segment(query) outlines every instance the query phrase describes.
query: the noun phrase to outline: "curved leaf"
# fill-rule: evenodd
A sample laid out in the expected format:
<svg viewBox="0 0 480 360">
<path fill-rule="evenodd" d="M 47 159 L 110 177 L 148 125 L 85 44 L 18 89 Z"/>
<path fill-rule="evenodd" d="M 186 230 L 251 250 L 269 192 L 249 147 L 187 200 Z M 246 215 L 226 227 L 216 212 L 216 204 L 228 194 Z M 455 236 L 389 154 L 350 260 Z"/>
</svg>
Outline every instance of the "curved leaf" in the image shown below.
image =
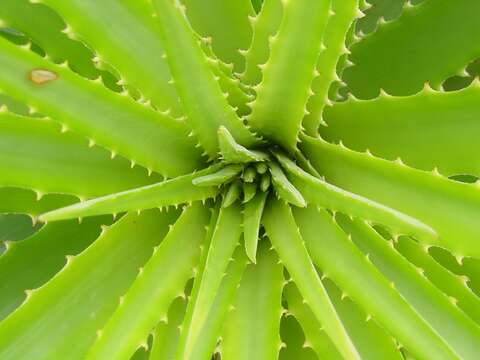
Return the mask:
<svg viewBox="0 0 480 360">
<path fill-rule="evenodd" d="M 128 0 L 121 1 L 115 0 L 73 0 L 68 2 L 61 0 L 36 0 L 49 6 L 61 15 L 67 24 L 63 31 L 69 36 L 79 38 L 91 47 L 95 54 L 94 60 L 98 67 L 112 69 L 119 74 L 121 83 L 126 85 L 133 93 L 140 92 L 142 101 L 150 101 L 158 108 L 163 111 L 169 110 L 175 116 L 181 115 L 182 111 L 175 88 L 169 81 L 171 76 L 167 63 L 162 56 L 165 52 L 161 43 L 158 39 L 159 33 L 156 21 L 152 16 L 153 10 L 150 4 L 144 1 Z"/>
<path fill-rule="evenodd" d="M 438 238 L 432 238 L 427 241 L 420 239 L 424 244 L 431 245 L 437 244 L 451 250 L 453 254 L 459 257 L 464 256 L 473 256 L 480 257 L 480 250 L 478 220 L 480 213 L 480 192 L 475 185 L 452 181 L 435 174 L 409 168 L 400 162 L 393 162 L 374 157 L 368 154 L 351 151 L 343 147 L 330 144 L 320 139 L 305 137 L 302 143 L 302 149 L 316 168 L 333 184 L 393 208 L 415 218 L 434 229 L 438 233 Z"/>
<path fill-rule="evenodd" d="M 199 187 L 192 184 L 193 180 L 210 173 L 218 169 L 218 165 L 199 172 L 179 177 L 159 183 L 154 184 L 81 202 L 62 208 L 51 211 L 40 216 L 39 220 L 44 222 L 75 218 L 79 218 L 103 214 L 117 214 L 126 211 L 137 211 L 159 207 L 177 206 L 180 204 L 201 200 L 216 196 L 218 189 L 210 186 Z"/>
<path fill-rule="evenodd" d="M 146 171 L 138 167 L 131 169 L 129 163 L 124 159 L 119 158 L 111 159 L 109 152 L 97 147 L 89 148 L 86 140 L 70 132 L 66 133 L 61 132 L 60 126 L 49 120 L 41 120 L 5 113 L 0 113 L 0 185 L 4 186 L 28 188 L 44 193 L 63 193 L 72 194 L 82 198 L 98 196 L 147 184 L 153 182 L 156 178 L 149 178 Z"/>
<path fill-rule="evenodd" d="M 268 249 L 268 242 L 264 240 L 259 249 L 258 263 L 247 267 L 239 287 L 234 305 L 235 309 L 231 312 L 226 320 L 222 334 L 221 355 L 223 360 L 235 359 L 256 360 L 273 359 L 277 357 L 281 346 L 280 333 L 280 320 L 282 313 L 283 268 L 278 262 L 278 258 L 274 252 Z"/>
<path fill-rule="evenodd" d="M 267 192 L 258 192 L 253 199 L 244 205 L 243 218 L 243 225 L 245 248 L 246 253 L 250 260 L 254 263 L 256 263 L 256 259 L 257 247 L 259 239 L 259 234 L 261 219 L 267 196 Z"/>
<path fill-rule="evenodd" d="M 99 336 L 87 355 L 86 359 L 100 359 L 111 358 L 128 360 L 158 322 L 167 316 L 169 306 L 178 295 L 183 293 L 186 281 L 192 276 L 192 271 L 200 253 L 200 247 L 205 234 L 205 227 L 208 222 L 209 210 L 196 203 L 186 209 L 157 248 L 127 292 L 122 298 L 120 304 L 101 331 Z"/>
<path fill-rule="evenodd" d="M 64 268 L 51 280 L 39 289 L 32 292 L 23 305 L 0 324 L 0 358 L 5 359 L 22 359 L 83 358 L 95 338 L 97 330 L 102 327 L 117 306 L 119 297 L 125 293 L 135 278 L 138 270 L 148 259 L 154 246 L 159 243 L 168 228 L 168 224 L 175 218 L 176 213 L 172 212 L 162 216 L 157 210 L 137 214 L 129 214 L 103 233 L 94 243 L 78 256 L 69 258 Z"/>
<path fill-rule="evenodd" d="M 242 71 L 244 64 L 244 59 L 238 49 L 245 49 L 248 45 L 252 35 L 252 31 L 249 17 L 255 14 L 250 0 L 238 0 L 233 2 L 221 0 L 182 0 L 186 8 L 186 14 L 193 28 L 203 37 L 212 37 L 212 47 L 215 53 L 223 62 L 233 64 L 236 72 Z"/>
<path fill-rule="evenodd" d="M 332 0 L 331 7 L 334 14 L 330 17 L 326 27 L 323 42 L 324 48 L 320 52 L 317 62 L 316 68 L 319 74 L 312 80 L 311 89 L 314 94 L 309 98 L 306 108 L 308 112 L 303 119 L 303 125 L 307 133 L 311 135 L 316 135 L 318 131 L 318 127 L 322 122 L 323 113 L 324 107 L 330 103 L 328 96 L 330 85 L 340 77 L 337 74 L 337 65 L 341 56 L 348 52 L 346 49 L 346 42 L 347 34 L 351 26 L 357 15 L 359 0 Z"/>
<path fill-rule="evenodd" d="M 186 19 L 180 4 L 177 0 L 154 0 L 160 27 L 160 33 L 166 52 L 167 60 L 170 66 L 174 82 L 177 88 L 188 122 L 208 155 L 213 158 L 217 156 L 218 150 L 218 140 L 216 134 L 217 129 L 222 125 L 228 128 L 237 141 L 246 147 L 259 143 L 243 123 L 229 104 L 209 66 L 209 61 L 203 52 L 198 40 Z"/>
<path fill-rule="evenodd" d="M 7 251 L 0 256 L 0 276 L 2 280 L 0 284 L 0 319 L 4 318 L 22 303 L 27 296 L 26 290 L 36 289 L 46 282 L 60 270 L 65 264 L 67 255 L 76 255 L 82 251 L 97 238 L 101 230 L 100 226 L 109 222 L 104 218 L 91 218 L 80 224 L 76 221 L 72 221 L 46 225 L 36 233 L 22 241 L 8 243 Z"/>
<path fill-rule="evenodd" d="M 262 82 L 254 87 L 257 97 L 252 104 L 252 112 L 247 118 L 250 125 L 268 139 L 292 151 L 296 148 L 297 138 L 306 109 L 306 104 L 310 94 L 310 86 L 315 74 L 316 64 L 322 45 L 324 30 L 328 21 L 331 0 L 296 0 L 294 1 L 284 1 L 284 16 L 278 32 L 272 40 L 270 56 L 263 69 L 263 77 Z"/>
<path fill-rule="evenodd" d="M 195 302 L 193 305 L 191 318 L 188 324 L 188 328 L 183 329 L 186 331 L 185 346 L 180 349 L 179 357 L 190 359 L 196 343 L 200 336 L 203 328 L 207 322 L 209 313 L 215 301 L 216 294 L 219 289 L 226 270 L 238 243 L 241 232 L 241 218 L 240 207 L 237 205 L 233 205 L 227 208 L 221 208 L 215 228 L 213 232 L 205 263 L 204 270 L 201 276 L 198 288 L 198 292 L 194 298 Z"/>
<path fill-rule="evenodd" d="M 157 171 L 166 176 L 176 176 L 192 171 L 202 164 L 199 153 L 187 137 L 188 129 L 184 124 L 138 103 L 128 97 L 111 91 L 100 84 L 81 77 L 65 67 L 56 65 L 25 49 L 20 48 L 4 39 L 0 39 L 0 67 L 10 69 L 0 73 L 0 88 L 9 93 L 13 97 L 23 101 L 56 121 L 61 122 L 63 131 L 72 130 L 111 150 L 113 156 L 117 153 L 149 169 Z M 34 77 L 45 76 L 47 81 Z M 175 154 L 174 160 L 171 154 Z"/>
<path fill-rule="evenodd" d="M 347 359 L 359 359 L 359 356 L 330 300 L 326 291 L 314 267 L 297 227 L 289 206 L 281 202 L 270 197 L 266 206 L 262 222 L 271 241 L 281 260 L 284 264 L 292 279 L 298 287 L 304 299 L 310 306 L 317 319 L 321 323 L 340 353 Z"/>
<path fill-rule="evenodd" d="M 394 283 L 395 287 L 404 298 L 417 312 L 444 340 L 462 359 L 474 359 L 477 353 L 477 345 L 480 341 L 480 327 L 476 324 L 450 301 L 447 297 L 420 274 L 417 269 L 413 266 L 368 225 L 358 220 L 352 222 L 345 218 L 342 222 L 347 232 L 351 234 L 353 240 L 364 253 L 368 254 L 372 262 L 388 279 Z"/>
<path fill-rule="evenodd" d="M 399 19 L 382 25 L 373 33 L 367 36 L 351 48 L 352 53 L 350 60 L 355 64 L 344 71 L 344 78 L 353 94 L 361 98 L 372 98 L 378 96 L 381 88 L 393 95 L 406 95 L 418 92 L 427 81 L 435 88 L 439 87 L 444 80 L 460 71 L 471 61 L 480 56 L 480 44 L 474 40 L 480 36 L 480 24 L 472 14 L 480 13 L 480 2 L 468 0 L 451 1 L 447 0 L 437 0 L 435 1 L 423 1 L 420 5 L 407 7 Z M 443 41 L 431 41 L 436 38 Z"/>
<path fill-rule="evenodd" d="M 401 296 L 356 247 L 336 224 L 334 220 L 327 212 L 308 207 L 304 209 L 295 209 L 295 217 L 312 258 L 326 276 L 331 278 L 337 284 L 358 304 L 382 326 L 393 335 L 418 358 L 453 359 L 460 358 L 453 351 Z"/>
<path fill-rule="evenodd" d="M 293 183 L 302 193 L 306 198 L 308 202 L 316 206 L 325 207 L 334 211 L 341 211 L 353 216 L 358 216 L 371 221 L 380 223 L 389 227 L 397 231 L 413 234 L 427 241 L 434 239 L 438 236 L 433 229 L 414 218 L 379 203 L 349 192 L 328 183 L 311 175 L 304 171 L 293 162 L 282 154 L 276 153 L 278 159 L 291 176 Z"/>
<path fill-rule="evenodd" d="M 380 96 L 374 100 L 360 101 L 352 99 L 326 108 L 324 117 L 329 126 L 321 128 L 321 133 L 327 141 L 341 141 L 350 148 L 360 151 L 368 149 L 373 153 L 388 159 L 400 158 L 411 166 L 425 170 L 437 169 L 447 176 L 458 174 L 470 174 L 480 176 L 480 160 L 471 154 L 478 152 L 477 135 L 480 130 L 478 119 L 480 115 L 478 104 L 480 100 L 480 82 L 475 81 L 470 87 L 454 92 L 437 92 L 427 88 L 417 94 L 407 97 Z"/>
</svg>

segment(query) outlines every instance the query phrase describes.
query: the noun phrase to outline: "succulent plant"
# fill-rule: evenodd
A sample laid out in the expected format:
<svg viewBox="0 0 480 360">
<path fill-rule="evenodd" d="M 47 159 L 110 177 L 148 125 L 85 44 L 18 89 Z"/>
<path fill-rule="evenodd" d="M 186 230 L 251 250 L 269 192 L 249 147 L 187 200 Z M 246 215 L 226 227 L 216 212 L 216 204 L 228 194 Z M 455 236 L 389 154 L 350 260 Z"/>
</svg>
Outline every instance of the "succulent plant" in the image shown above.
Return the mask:
<svg viewBox="0 0 480 360">
<path fill-rule="evenodd" d="M 0 258 L 0 359 L 249 359 L 477 359 L 480 352 L 480 207 L 478 141 L 480 130 L 480 41 L 480 2 L 473 0 L 262 0 L 1 0 L 0 11 L 0 135 L 0 238 L 4 245 Z"/>
</svg>

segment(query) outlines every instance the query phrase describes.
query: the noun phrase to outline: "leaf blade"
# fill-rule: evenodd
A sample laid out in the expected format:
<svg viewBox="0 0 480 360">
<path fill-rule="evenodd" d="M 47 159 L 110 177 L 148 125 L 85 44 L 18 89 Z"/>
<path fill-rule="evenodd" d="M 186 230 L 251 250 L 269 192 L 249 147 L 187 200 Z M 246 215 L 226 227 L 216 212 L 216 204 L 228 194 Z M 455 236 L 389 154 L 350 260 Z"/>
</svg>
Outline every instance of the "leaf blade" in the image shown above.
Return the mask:
<svg viewBox="0 0 480 360">
<path fill-rule="evenodd" d="M 338 316 L 314 267 L 300 235 L 288 205 L 284 204 L 277 200 L 270 198 L 265 209 L 262 222 L 272 243 L 293 280 L 297 285 L 304 298 L 310 305 L 316 317 L 322 324 L 339 351 L 346 359 L 358 359 L 359 356 Z"/>
<path fill-rule="evenodd" d="M 109 356 L 118 359 L 129 359 L 148 335 L 152 328 L 167 315 L 169 306 L 178 295 L 182 294 L 186 282 L 192 275 L 192 270 L 200 253 L 200 246 L 204 238 L 205 232 L 204 228 L 208 221 L 209 210 L 197 203 L 184 210 L 169 232 L 142 269 L 143 269 L 122 299 L 121 303 L 109 319 L 96 341 L 90 349 L 86 359 L 104 359 Z M 175 255 L 181 253 L 180 257 Z M 159 278 L 164 280 L 159 282 Z M 138 311 L 141 307 L 142 311 Z"/>
</svg>

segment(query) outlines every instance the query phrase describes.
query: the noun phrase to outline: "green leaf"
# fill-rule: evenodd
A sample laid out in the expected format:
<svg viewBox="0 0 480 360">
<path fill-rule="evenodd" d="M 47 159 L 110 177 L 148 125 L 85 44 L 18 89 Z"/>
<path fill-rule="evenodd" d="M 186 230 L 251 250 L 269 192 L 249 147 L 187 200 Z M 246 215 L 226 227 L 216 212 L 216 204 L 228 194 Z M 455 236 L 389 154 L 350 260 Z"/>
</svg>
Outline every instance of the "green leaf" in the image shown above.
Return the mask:
<svg viewBox="0 0 480 360">
<path fill-rule="evenodd" d="M 33 4 L 27 0 L 4 0 L 0 9 L 0 17 L 7 26 L 20 31 L 37 44 L 44 49 L 50 59 L 58 64 L 67 61 L 73 70 L 87 77 L 92 78 L 99 76 L 101 72 L 95 68 L 92 59 L 93 55 L 91 51 L 81 43 L 68 38 L 66 34 L 61 31 L 65 26 L 61 18 L 51 9 L 46 6 L 39 4 Z"/>
<path fill-rule="evenodd" d="M 243 225 L 245 248 L 246 253 L 250 260 L 254 263 L 256 263 L 257 244 L 258 244 L 261 219 L 267 196 L 267 192 L 258 192 L 253 199 L 244 205 L 243 218 Z"/>
<path fill-rule="evenodd" d="M 0 241 L 16 241 L 25 239 L 30 236 L 37 232 L 41 228 L 41 224 L 32 224 L 32 219 L 28 215 L 22 214 L 0 214 Z"/>
<path fill-rule="evenodd" d="M 399 347 L 394 338 L 374 321 L 367 321 L 365 313 L 347 296 L 345 297 L 341 290 L 329 279 L 324 279 L 325 286 L 334 305 L 344 323 L 347 330 L 359 352 L 362 359 L 394 360 L 402 360 L 402 356 Z"/>
<path fill-rule="evenodd" d="M 22 303 L 27 296 L 26 290 L 36 289 L 45 283 L 65 265 L 67 255 L 76 255 L 82 251 L 97 238 L 101 230 L 100 226 L 109 222 L 104 218 L 91 218 L 79 224 L 75 221 L 64 222 L 46 225 L 36 233 L 22 241 L 14 242 L 8 241 L 7 251 L 0 256 L 0 276 L 2 280 L 0 284 L 0 291 L 2 295 L 0 299 L 0 319 L 4 318 Z"/>
<path fill-rule="evenodd" d="M 299 207 L 303 207 L 307 205 L 302 195 L 287 178 L 278 164 L 271 162 L 269 164 L 269 168 L 271 176 L 271 181 L 275 189 L 277 196 L 287 202 Z"/>
<path fill-rule="evenodd" d="M 176 297 L 181 296 L 187 280 L 193 275 L 192 270 L 196 265 L 200 251 L 200 245 L 204 239 L 205 231 L 209 216 L 209 210 L 196 203 L 186 209 L 175 223 L 165 238 L 155 250 L 152 256 L 144 266 L 128 291 L 121 299 L 120 304 L 101 331 L 99 336 L 87 355 L 86 359 L 104 359 L 108 358 L 123 359 L 129 359 L 159 321 L 167 317 L 167 313 L 170 305 Z"/>
<path fill-rule="evenodd" d="M 417 312 L 444 340 L 462 359 L 474 359 L 478 352 L 476 344 L 480 343 L 480 327 L 469 318 L 459 309 L 439 290 L 423 277 L 411 263 L 400 254 L 386 241 L 370 227 L 361 221 L 352 222 L 345 218 L 341 223 L 346 231 L 352 235 L 352 239 L 363 252 L 369 255 L 372 262 L 388 279 L 394 283 L 396 288 L 403 297 Z"/>
<path fill-rule="evenodd" d="M 226 127 L 220 126 L 218 130 L 218 140 L 222 159 L 228 163 L 241 163 L 256 162 L 265 161 L 269 159 L 269 155 L 262 151 L 256 150 L 250 150 L 237 143 Z"/>
<path fill-rule="evenodd" d="M 376 158 L 368 154 L 351 151 L 343 147 L 327 143 L 322 140 L 305 137 L 302 143 L 302 149 L 312 163 L 325 177 L 331 183 L 350 191 L 369 198 L 384 205 L 395 209 L 415 218 L 434 229 L 438 233 L 438 238 L 422 242 L 428 245 L 437 245 L 450 249 L 455 256 L 473 256 L 480 257 L 480 250 L 478 220 L 480 213 L 480 193 L 475 185 L 456 182 L 431 173 L 413 169 L 399 163 Z"/>
<path fill-rule="evenodd" d="M 69 205 L 78 201 L 78 198 L 69 195 L 57 194 L 41 194 L 31 190 L 8 187 L 2 187 L 0 190 L 0 213 L 6 213 L 27 214 L 32 217 L 33 221 L 36 221 L 35 215 L 60 207 Z"/>
<path fill-rule="evenodd" d="M 314 314 L 334 343 L 340 353 L 347 359 L 359 359 L 359 356 L 336 312 L 310 258 L 291 212 L 289 206 L 280 201 L 270 197 L 266 206 L 262 222 L 270 239 L 272 244 L 290 275 L 292 279 L 298 287 L 305 301 L 311 308 Z"/>
<path fill-rule="evenodd" d="M 373 33 L 351 47 L 352 54 L 350 59 L 355 65 L 345 70 L 344 77 L 351 91 L 356 96 L 362 98 L 372 98 L 378 96 L 381 88 L 393 95 L 407 95 L 420 91 L 427 81 L 435 88 L 439 87 L 444 80 L 460 71 L 471 61 L 480 56 L 480 45 L 474 40 L 480 36 L 480 24 L 472 14 L 480 13 L 480 2 L 468 0 L 449 1 L 445 0 L 436 1 L 425 1 L 419 5 L 406 8 L 399 19 L 382 25 Z M 443 41 L 431 41 L 435 38 Z"/>
<path fill-rule="evenodd" d="M 330 278 L 350 297 L 378 322 L 383 327 L 395 337 L 418 358 L 455 359 L 459 357 L 418 314 L 390 284 L 365 256 L 354 245 L 326 211 L 310 207 L 303 209 L 295 209 L 295 217 L 310 254 L 315 263 L 321 270 L 325 276 Z"/>
<path fill-rule="evenodd" d="M 153 344 L 150 355 L 149 360 L 157 360 L 174 359 L 180 335 L 180 326 L 185 314 L 186 300 L 181 297 L 177 297 L 173 302 L 168 312 L 168 321 L 166 322 L 161 321 L 156 327 L 153 334 Z"/>
<path fill-rule="evenodd" d="M 284 297 L 288 304 L 288 312 L 296 318 L 301 326 L 305 335 L 305 339 L 303 345 L 304 348 L 311 347 L 319 358 L 329 360 L 336 360 L 342 358 L 342 357 L 332 341 L 325 332 L 320 322 L 316 318 L 309 306 L 303 302 L 303 298 L 298 289 L 293 282 L 292 282 L 285 286 Z"/>
<path fill-rule="evenodd" d="M 121 295 L 125 293 L 136 277 L 138 269 L 145 263 L 151 254 L 153 247 L 160 242 L 167 230 L 170 222 L 175 219 L 175 211 L 162 216 L 156 209 L 139 215 L 129 214 L 103 233 L 94 243 L 78 256 L 69 258 L 64 268 L 51 280 L 42 287 L 32 292 L 24 304 L 0 324 L 0 358 L 5 359 L 27 359 L 32 358 L 41 359 L 84 358 L 89 347 L 95 339 L 96 331 L 101 328 L 115 309 Z"/>
<path fill-rule="evenodd" d="M 456 301 L 457 305 L 461 309 L 473 320 L 480 324 L 480 299 L 469 287 L 469 281 L 468 277 L 456 275 L 445 268 L 429 255 L 428 248 L 424 248 L 410 238 L 404 237 L 400 237 L 395 245 L 396 249 L 410 262 L 422 270 L 425 276 L 438 288 L 448 295 L 452 301 Z"/>
<path fill-rule="evenodd" d="M 243 83 L 251 86 L 256 85 L 262 80 L 262 71 L 260 66 L 268 60 L 270 52 L 269 38 L 277 32 L 281 22 L 283 13 L 283 6 L 281 0 L 264 0 L 259 14 L 255 17 L 250 17 L 252 23 L 253 33 L 252 39 L 248 49 L 243 52 L 245 59 L 245 69 L 240 76 Z"/>
<path fill-rule="evenodd" d="M 381 96 L 375 100 L 361 101 L 350 99 L 346 102 L 336 103 L 331 107 L 326 108 L 324 117 L 329 126 L 321 129 L 322 136 L 329 141 L 341 141 L 350 148 L 360 151 L 368 149 L 373 153 L 387 159 L 401 158 L 408 165 L 425 170 L 436 169 L 447 176 L 458 174 L 470 174 L 480 176 L 480 160 L 471 154 L 478 151 L 476 134 L 480 131 L 477 119 L 479 115 L 478 104 L 480 97 L 480 82 L 476 81 L 466 89 L 453 92 L 437 92 L 427 87 L 419 93 L 412 96 L 404 97 Z"/>
<path fill-rule="evenodd" d="M 111 150 L 114 157 L 117 153 L 151 170 L 157 171 L 166 176 L 178 176 L 194 170 L 201 165 L 200 155 L 187 136 L 188 130 L 184 123 L 177 121 L 150 108 L 137 103 L 127 96 L 110 91 L 101 84 L 81 77 L 67 68 L 54 64 L 27 50 L 10 43 L 6 40 L 0 38 L 0 67 L 9 69 L 9 71 L 0 73 L 0 88 L 16 98 L 37 109 L 42 113 L 61 123 L 63 131 L 70 129 L 91 139 L 90 144 L 97 143 Z M 38 76 L 44 76 L 48 81 L 44 82 Z M 170 154 L 175 154 L 174 160 Z M 36 78 L 35 82 L 29 79 Z"/>
<path fill-rule="evenodd" d="M 330 103 L 328 96 L 330 85 L 340 77 L 337 74 L 337 65 L 341 56 L 348 52 L 346 48 L 346 42 L 347 34 L 351 26 L 357 15 L 358 9 L 358 0 L 332 0 L 331 7 L 334 14 L 330 17 L 326 27 L 323 42 L 324 48 L 320 52 L 316 67 L 319 75 L 314 78 L 311 85 L 311 89 L 314 94 L 308 100 L 306 108 L 308 112 L 303 119 L 303 125 L 307 133 L 311 135 L 316 135 L 318 131 L 318 127 L 322 121 L 322 115 L 324 107 Z"/>
<path fill-rule="evenodd" d="M 95 61 L 98 67 L 112 69 L 119 74 L 121 83 L 125 83 L 133 93 L 140 92 L 142 101 L 151 102 L 162 111 L 170 110 L 175 117 L 183 114 L 175 88 L 169 81 L 171 76 L 167 63 L 162 56 L 165 52 L 159 39 L 159 31 L 155 20 L 152 16 L 153 10 L 149 3 L 142 1 L 128 0 L 124 1 L 112 0 L 74 0 L 66 2 L 62 0 L 39 0 L 55 10 L 63 18 L 67 25 L 63 31 L 70 37 L 79 38 L 95 51 Z"/>
<path fill-rule="evenodd" d="M 204 268 L 199 281 L 198 291 L 193 298 L 195 301 L 192 305 L 192 311 L 191 318 L 184 329 L 186 332 L 185 345 L 179 349 L 181 353 L 177 354 L 182 358 L 190 359 L 196 343 L 199 338 L 208 319 L 208 314 L 213 308 L 215 298 L 235 249 L 238 245 L 239 239 L 241 232 L 241 214 L 239 205 L 233 205 L 227 208 L 221 208 L 212 236 L 206 259 Z"/>
<path fill-rule="evenodd" d="M 197 186 L 202 187 L 219 186 L 236 178 L 238 174 L 240 174 L 244 168 L 244 165 L 236 164 L 228 165 L 213 173 L 196 177 L 192 181 L 193 184 Z"/>
<path fill-rule="evenodd" d="M 278 32 L 271 42 L 271 49 L 270 56 L 263 69 L 263 81 L 254 87 L 257 97 L 251 106 L 253 111 L 247 118 L 250 125 L 268 139 L 292 151 L 296 149 L 297 137 L 301 129 L 302 121 L 305 114 L 307 101 L 310 95 L 310 86 L 315 74 L 317 59 L 322 47 L 322 41 L 325 28 L 329 18 L 330 0 L 321 1 L 315 0 L 284 1 L 284 16 Z"/>
<path fill-rule="evenodd" d="M 63 193 L 72 194 L 82 198 L 98 196 L 131 188 L 151 183 L 156 177 L 149 178 L 146 171 L 138 167 L 131 169 L 128 161 L 120 158 L 110 159 L 110 153 L 98 147 L 89 148 L 86 140 L 70 132 L 62 133 L 59 125 L 49 120 L 41 120 L 0 112 L 0 186 L 20 187 L 34 189 L 42 193 Z"/>
<path fill-rule="evenodd" d="M 194 133 L 208 155 L 213 158 L 217 156 L 218 150 L 218 142 L 216 134 L 217 129 L 222 125 L 228 128 L 237 141 L 241 144 L 248 147 L 258 142 L 236 114 L 234 109 L 229 105 L 226 98 L 209 66 L 209 60 L 204 54 L 197 38 L 186 19 L 180 4 L 177 0 L 154 0 L 159 22 L 160 36 L 165 48 L 168 63 L 169 63 L 174 82 L 177 88 L 187 119 Z"/>
<path fill-rule="evenodd" d="M 288 316 L 283 317 L 281 323 L 281 336 L 285 345 L 280 352 L 279 360 L 318 360 L 318 357 L 310 347 L 304 347 L 304 334 L 296 319 L 292 316 Z M 337 359 L 341 357 L 338 353 Z"/>
<path fill-rule="evenodd" d="M 161 209 L 163 207 L 173 206 L 194 201 L 203 200 L 216 196 L 218 189 L 210 186 L 199 187 L 192 184 L 194 180 L 212 172 L 219 168 L 219 166 L 213 166 L 202 171 L 154 184 L 81 202 L 67 207 L 53 210 L 40 216 L 39 220 L 44 222 L 75 218 L 79 218 L 103 214 L 117 214 L 126 211 L 138 211 L 157 207 Z"/>
<path fill-rule="evenodd" d="M 232 183 L 228 188 L 224 195 L 222 203 L 222 207 L 227 207 L 231 206 L 234 202 L 238 200 L 242 191 L 242 185 L 241 181 L 237 180 Z"/>
<path fill-rule="evenodd" d="M 244 196 L 243 203 L 247 203 L 253 199 L 257 191 L 257 185 L 254 183 L 243 182 L 243 188 L 242 186 Z"/>
<path fill-rule="evenodd" d="M 362 359 L 393 360 L 391 359 L 402 360 L 401 355 L 397 348 L 393 338 L 383 330 L 373 321 L 366 321 L 366 315 L 348 297 L 344 297 L 339 289 L 326 277 L 324 283 L 329 295 L 353 342 L 357 348 Z M 320 324 L 315 318 L 310 308 L 305 304 L 298 290 L 293 284 L 289 284 L 286 288 L 285 293 L 289 308 L 289 312 L 293 314 L 298 320 L 305 332 L 305 347 L 312 347 L 321 359 L 328 359 L 335 360 L 341 357 L 331 341 L 321 328 Z"/>
<path fill-rule="evenodd" d="M 404 8 L 408 8 L 404 0 L 364 0 L 362 1 L 365 5 L 365 16 L 358 20 L 356 26 L 358 32 L 365 34 L 375 31 L 380 21 L 390 21 L 399 17 L 404 9 Z M 415 0 L 410 3 L 413 4 L 421 2 L 422 0 Z"/>
<path fill-rule="evenodd" d="M 258 264 L 248 266 L 239 287 L 234 305 L 235 309 L 231 312 L 225 322 L 225 326 L 222 333 L 221 355 L 223 359 L 231 359 L 260 360 L 277 358 L 281 346 L 280 333 L 280 320 L 282 312 L 283 267 L 278 262 L 278 258 L 274 251 L 268 249 L 269 243 L 263 240 L 259 250 L 259 259 Z"/>
<path fill-rule="evenodd" d="M 221 331 L 223 327 L 229 311 L 235 298 L 235 294 L 239 285 L 246 266 L 248 261 L 246 256 L 242 247 L 237 247 L 233 255 L 233 259 L 228 266 L 224 277 L 218 290 L 213 304 L 203 327 L 193 347 L 191 359 L 209 359 L 214 351 L 216 346 L 220 339 Z"/>
<path fill-rule="evenodd" d="M 341 211 L 353 216 L 357 216 L 378 223 L 385 225 L 398 232 L 403 233 L 412 234 L 426 241 L 430 241 L 438 236 L 433 229 L 418 220 L 393 209 L 364 197 L 349 192 L 328 183 L 311 175 L 304 171 L 291 160 L 279 153 L 275 153 L 282 165 L 288 172 L 292 180 L 294 186 L 299 189 L 308 202 L 314 205 L 327 208 L 336 211 Z"/>
<path fill-rule="evenodd" d="M 205 54 L 209 59 L 210 68 L 214 75 L 222 91 L 225 95 L 229 104 L 235 109 L 237 115 L 242 116 L 250 112 L 250 109 L 247 104 L 251 99 L 252 95 L 250 93 L 249 89 L 245 84 L 241 83 L 236 74 L 233 73 L 233 68 L 232 64 L 225 64 L 219 59 L 218 59 L 213 50 L 211 44 L 211 38 L 202 38 L 201 47 Z"/>
<path fill-rule="evenodd" d="M 249 17 L 254 15 L 254 11 L 250 0 L 239 0 L 232 2 L 221 0 L 182 0 L 186 8 L 186 14 L 193 28 L 203 37 L 212 37 L 212 47 L 216 55 L 224 62 L 233 64 L 236 72 L 241 71 L 244 67 L 244 59 L 238 49 L 245 49 L 249 44 L 252 35 L 252 31 Z"/>
</svg>

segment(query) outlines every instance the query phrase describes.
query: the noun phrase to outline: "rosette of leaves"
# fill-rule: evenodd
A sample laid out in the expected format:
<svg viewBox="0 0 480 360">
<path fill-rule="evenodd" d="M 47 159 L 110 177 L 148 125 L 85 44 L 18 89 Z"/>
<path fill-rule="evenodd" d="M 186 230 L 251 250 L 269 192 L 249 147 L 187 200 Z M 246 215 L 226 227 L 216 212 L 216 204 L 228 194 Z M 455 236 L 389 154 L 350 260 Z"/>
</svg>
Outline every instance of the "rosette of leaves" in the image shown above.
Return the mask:
<svg viewBox="0 0 480 360">
<path fill-rule="evenodd" d="M 480 208 L 478 138 L 480 131 L 480 88 L 477 76 L 480 53 L 480 2 L 471 0 L 426 0 L 421 2 L 344 0 L 128 0 L 3 0 L 0 5 L 0 102 L 0 233 L 4 246 L 0 259 L 0 359 L 211 359 L 478 359 L 480 339 L 479 261 L 480 255 Z"/>
</svg>

